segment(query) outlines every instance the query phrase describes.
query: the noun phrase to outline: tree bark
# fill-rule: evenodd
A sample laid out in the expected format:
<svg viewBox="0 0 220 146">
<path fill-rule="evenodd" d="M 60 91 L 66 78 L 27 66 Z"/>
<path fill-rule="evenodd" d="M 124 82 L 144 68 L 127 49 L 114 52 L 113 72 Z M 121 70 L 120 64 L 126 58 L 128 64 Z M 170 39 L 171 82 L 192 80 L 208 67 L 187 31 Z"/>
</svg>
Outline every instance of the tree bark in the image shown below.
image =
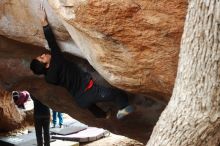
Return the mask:
<svg viewBox="0 0 220 146">
<path fill-rule="evenodd" d="M 220 49 L 219 45 L 220 39 L 220 0 L 189 0 L 188 10 L 187 14 L 182 38 L 180 56 L 178 70 L 175 84 L 172 96 L 169 103 L 161 116 L 154 129 L 150 139 L 146 146 L 220 146 Z"/>
</svg>

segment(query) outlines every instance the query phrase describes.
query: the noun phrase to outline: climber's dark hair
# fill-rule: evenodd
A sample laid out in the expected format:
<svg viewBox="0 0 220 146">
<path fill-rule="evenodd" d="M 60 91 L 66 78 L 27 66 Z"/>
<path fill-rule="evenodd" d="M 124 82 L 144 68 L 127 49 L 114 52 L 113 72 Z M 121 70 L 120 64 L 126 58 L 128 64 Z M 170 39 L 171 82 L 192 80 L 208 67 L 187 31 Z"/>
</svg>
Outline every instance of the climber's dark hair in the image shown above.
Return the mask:
<svg viewBox="0 0 220 146">
<path fill-rule="evenodd" d="M 46 63 L 43 63 L 36 59 L 33 59 L 30 64 L 30 69 L 32 70 L 34 74 L 39 75 L 47 73 L 46 72 Z"/>
</svg>

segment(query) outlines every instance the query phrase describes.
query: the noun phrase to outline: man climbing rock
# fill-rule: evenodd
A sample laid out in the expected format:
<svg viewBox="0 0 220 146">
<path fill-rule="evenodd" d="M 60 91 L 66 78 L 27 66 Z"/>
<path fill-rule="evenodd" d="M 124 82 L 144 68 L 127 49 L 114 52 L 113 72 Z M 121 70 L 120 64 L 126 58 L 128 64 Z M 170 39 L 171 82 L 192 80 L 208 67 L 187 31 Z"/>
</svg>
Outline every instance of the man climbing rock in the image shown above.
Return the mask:
<svg viewBox="0 0 220 146">
<path fill-rule="evenodd" d="M 86 108 L 94 114 L 98 118 L 106 118 L 108 114 L 96 105 L 97 102 L 104 102 L 111 101 L 115 102 L 119 109 L 117 113 L 117 119 L 121 119 L 129 114 L 134 110 L 132 106 L 128 104 L 128 99 L 127 94 L 123 91 L 113 87 L 104 87 L 97 84 L 93 79 L 91 75 L 87 72 L 85 72 L 74 63 L 68 60 L 63 56 L 61 51 L 57 43 L 53 33 L 49 25 L 44 8 L 41 6 L 40 14 L 41 24 L 42 24 L 45 37 L 51 50 L 51 54 L 43 54 L 39 56 L 32 60 L 30 67 L 34 74 L 39 75 L 44 75 L 46 82 L 64 87 L 69 91 L 74 98 L 77 104 L 82 108 Z"/>
</svg>

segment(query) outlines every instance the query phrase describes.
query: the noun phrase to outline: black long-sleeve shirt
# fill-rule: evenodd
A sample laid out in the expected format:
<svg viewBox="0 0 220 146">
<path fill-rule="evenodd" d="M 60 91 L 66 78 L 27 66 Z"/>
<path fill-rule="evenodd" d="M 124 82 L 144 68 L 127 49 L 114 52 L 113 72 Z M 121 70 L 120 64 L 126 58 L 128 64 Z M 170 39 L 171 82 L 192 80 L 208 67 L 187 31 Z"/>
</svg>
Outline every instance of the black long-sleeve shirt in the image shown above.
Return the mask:
<svg viewBox="0 0 220 146">
<path fill-rule="evenodd" d="M 50 65 L 45 75 L 45 78 L 47 82 L 52 84 L 59 85 L 64 87 L 70 92 L 72 96 L 76 97 L 78 92 L 83 90 L 88 83 L 91 77 L 88 73 L 84 72 L 74 63 L 64 58 L 61 52 L 60 48 L 59 48 L 53 33 L 49 25 L 43 27 L 45 37 L 51 50 L 51 60 Z"/>
</svg>

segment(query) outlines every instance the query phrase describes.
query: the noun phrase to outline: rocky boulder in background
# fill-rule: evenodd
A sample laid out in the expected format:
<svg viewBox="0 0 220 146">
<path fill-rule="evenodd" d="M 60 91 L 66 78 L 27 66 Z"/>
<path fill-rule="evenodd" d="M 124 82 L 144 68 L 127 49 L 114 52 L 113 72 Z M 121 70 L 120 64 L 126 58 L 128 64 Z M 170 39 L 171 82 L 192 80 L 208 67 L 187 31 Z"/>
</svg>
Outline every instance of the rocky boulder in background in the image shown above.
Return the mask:
<svg viewBox="0 0 220 146">
<path fill-rule="evenodd" d="M 62 50 L 87 60 L 86 65 L 91 65 L 106 81 L 112 85 L 135 94 L 129 99 L 137 109 L 135 113 L 121 121 L 115 119 L 116 108 L 109 103 L 100 105 L 103 109 L 110 107 L 114 110 L 110 119 L 96 119 L 86 110 L 79 108 L 75 103 L 73 99 L 66 91 L 59 87 L 47 84 L 42 77 L 33 76 L 29 69 L 29 64 L 31 59 L 45 51 L 41 47 L 48 47 L 43 35 L 42 28 L 40 25 L 38 17 L 38 9 L 41 1 L 37 0 L 0 0 L 0 35 L 5 36 L 0 38 L 0 85 L 9 92 L 4 91 L 1 95 L 0 110 L 0 118 L 5 120 L 0 120 L 0 125 L 6 124 L 8 128 L 16 128 L 22 121 L 23 114 L 16 114 L 18 111 L 12 105 L 9 95 L 11 90 L 28 90 L 42 102 L 55 110 L 67 113 L 74 118 L 92 126 L 102 127 L 109 130 L 114 133 L 124 135 L 135 139 L 144 142 L 149 138 L 152 128 L 164 106 L 148 99 L 147 96 L 160 101 L 168 101 L 172 91 L 176 74 L 180 41 L 183 29 L 187 2 L 183 0 L 175 1 L 173 0 L 169 1 L 157 0 L 159 1 L 145 0 L 70 0 L 66 1 L 60 0 L 44 0 L 44 4 L 50 24 L 55 34 L 59 44 Z M 28 46 L 14 41 L 3 38 L 7 37 L 22 42 L 32 44 Z M 16 115 L 11 114 L 13 111 Z"/>
<path fill-rule="evenodd" d="M 18 109 L 14 103 L 12 96 L 11 98 L 11 93 L 6 91 L 1 87 L 0 88 L 0 119 L 1 117 L 0 124 L 0 131 L 8 131 L 13 130 L 20 127 L 22 122 L 23 122 L 25 115 L 22 111 L 18 110 Z"/>
<path fill-rule="evenodd" d="M 135 93 L 139 93 L 150 96 L 155 99 L 168 101 L 172 91 L 176 74 L 180 41 L 183 29 L 187 2 L 184 0 L 175 1 L 173 0 L 169 1 L 157 0 L 159 1 L 145 0 L 139 0 L 135 1 L 129 0 L 76 0 L 72 1 L 54 0 L 49 0 L 49 4 L 44 0 L 44 5 L 47 12 L 49 21 L 59 41 L 60 46 L 63 50 L 82 57 L 86 59 L 109 83 L 124 90 Z M 16 40 L 41 46 L 47 46 L 37 16 L 40 0 L 0 0 L 0 34 Z"/>
</svg>

